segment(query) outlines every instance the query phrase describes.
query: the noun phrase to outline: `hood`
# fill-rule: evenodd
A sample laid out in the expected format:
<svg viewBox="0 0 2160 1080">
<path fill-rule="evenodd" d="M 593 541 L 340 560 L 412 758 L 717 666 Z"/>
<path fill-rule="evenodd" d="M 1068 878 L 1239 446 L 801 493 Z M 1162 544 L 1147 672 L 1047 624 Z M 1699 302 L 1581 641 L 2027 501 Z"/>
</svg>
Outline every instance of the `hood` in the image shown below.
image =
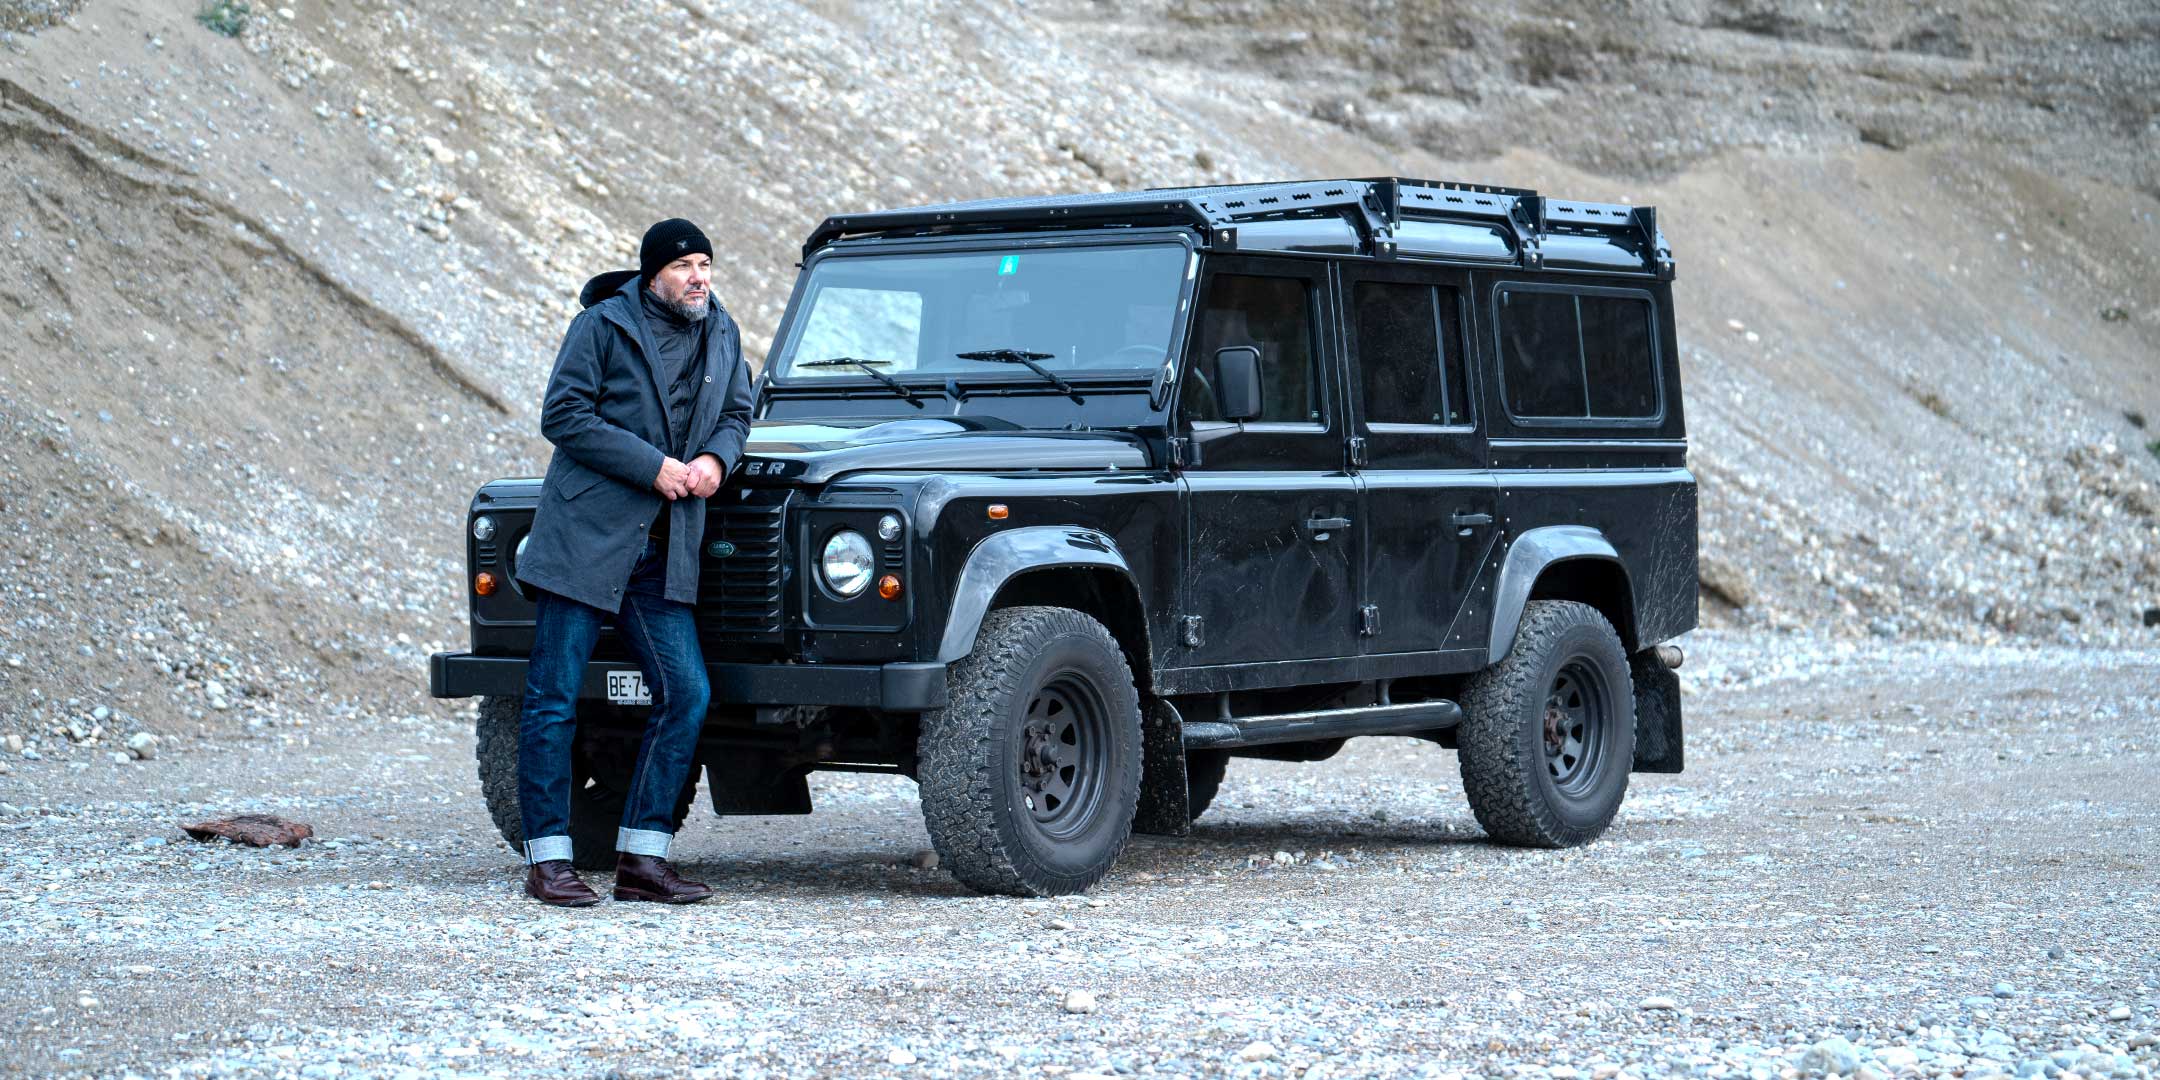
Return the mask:
<svg viewBox="0 0 2160 1080">
<path fill-rule="evenodd" d="M 589 279 L 580 291 L 579 301 L 582 308 L 589 308 L 616 293 L 624 290 L 625 285 L 637 279 L 640 273 L 635 270 L 620 270 L 601 273 Z"/>
<path fill-rule="evenodd" d="M 909 418 L 903 420 L 762 420 L 755 422 L 747 439 L 739 478 L 750 483 L 773 481 L 819 485 L 847 473 L 866 471 L 996 472 L 1048 470 L 1101 471 L 1146 469 L 1150 464 L 1144 447 L 1136 437 L 1120 432 L 1031 431 L 992 417 Z"/>
</svg>

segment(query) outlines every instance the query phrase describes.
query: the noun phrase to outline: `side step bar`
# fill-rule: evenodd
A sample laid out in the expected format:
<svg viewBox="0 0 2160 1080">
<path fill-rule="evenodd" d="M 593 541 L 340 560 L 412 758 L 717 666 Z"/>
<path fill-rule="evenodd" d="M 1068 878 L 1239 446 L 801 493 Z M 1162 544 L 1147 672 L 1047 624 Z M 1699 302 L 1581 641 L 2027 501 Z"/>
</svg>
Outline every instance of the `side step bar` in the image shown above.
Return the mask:
<svg viewBox="0 0 2160 1080">
<path fill-rule="evenodd" d="M 1181 724 L 1186 749 L 1221 749 L 1318 739 L 1373 735 L 1407 734 L 1451 727 L 1458 725 L 1463 714 L 1457 702 L 1435 701 L 1322 710 L 1207 721 L 1188 721 Z"/>
</svg>

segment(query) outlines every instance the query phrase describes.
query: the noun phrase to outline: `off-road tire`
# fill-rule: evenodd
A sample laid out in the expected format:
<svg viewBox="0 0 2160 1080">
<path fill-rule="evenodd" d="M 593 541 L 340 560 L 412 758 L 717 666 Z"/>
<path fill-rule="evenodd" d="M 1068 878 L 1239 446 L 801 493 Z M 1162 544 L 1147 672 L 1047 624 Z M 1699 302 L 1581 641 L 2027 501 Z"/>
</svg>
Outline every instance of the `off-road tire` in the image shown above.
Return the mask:
<svg viewBox="0 0 2160 1080">
<path fill-rule="evenodd" d="M 634 765 L 635 743 L 631 743 L 629 763 L 606 761 L 612 755 L 598 751 L 596 741 L 581 738 L 573 743 L 570 829 L 575 867 L 585 871 L 606 871 L 615 869 L 615 847 L 628 779 Z M 476 756 L 484 801 L 501 836 L 522 856 L 524 839 L 518 791 L 518 757 L 522 696 L 482 696 L 476 723 Z M 695 795 L 697 771 L 694 767 L 674 810 L 674 825 L 679 832 Z"/>
<path fill-rule="evenodd" d="M 1225 750 L 1191 750 L 1186 753 L 1188 788 L 1188 820 L 1196 820 L 1207 810 L 1218 793 L 1225 776 L 1230 755 Z"/>
<path fill-rule="evenodd" d="M 1458 732 L 1460 772 L 1468 800 L 1479 823 L 1494 841 L 1515 846 L 1555 848 L 1587 844 L 1606 830 L 1624 797 L 1633 760 L 1634 698 L 1627 655 L 1617 634 L 1598 610 L 1577 602 L 1544 600 L 1527 603 L 1512 649 L 1502 660 L 1471 677 L 1463 697 L 1464 717 Z M 1575 765 L 1548 749 L 1548 708 L 1555 693 L 1598 710 L 1594 723 L 1584 723 Z M 1571 714 L 1562 708 L 1558 728 L 1567 729 Z"/>
<path fill-rule="evenodd" d="M 949 705 L 923 717 L 919 746 L 919 784 L 926 825 L 936 853 L 959 881 L 980 892 L 1024 896 L 1070 895 L 1090 888 L 1112 868 L 1130 837 L 1140 790 L 1142 742 L 1140 703 L 1129 667 L 1115 638 L 1090 616 L 1064 608 L 1030 606 L 999 609 L 984 619 L 974 651 L 949 670 Z M 1029 745 L 1028 730 L 1045 724 L 1089 731 L 1070 751 L 1075 762 L 1068 799 L 1056 800 L 1028 788 Z M 1044 823 L 1041 815 L 1058 813 L 1075 816 Z"/>
</svg>

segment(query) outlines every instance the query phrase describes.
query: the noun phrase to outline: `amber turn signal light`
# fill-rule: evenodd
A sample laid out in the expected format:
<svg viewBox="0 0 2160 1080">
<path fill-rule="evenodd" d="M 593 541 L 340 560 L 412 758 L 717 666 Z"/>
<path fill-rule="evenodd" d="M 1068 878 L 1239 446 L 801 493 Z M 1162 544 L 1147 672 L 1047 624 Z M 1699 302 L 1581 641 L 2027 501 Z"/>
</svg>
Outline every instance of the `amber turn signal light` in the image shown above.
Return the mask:
<svg viewBox="0 0 2160 1080">
<path fill-rule="evenodd" d="M 987 516 L 989 520 L 998 521 L 1006 520 L 1009 516 L 1009 507 L 1004 504 L 992 504 L 987 507 Z"/>
<path fill-rule="evenodd" d="M 490 596 L 497 590 L 497 582 L 493 574 L 486 572 L 480 572 L 474 578 L 474 591 L 481 596 Z"/>
<path fill-rule="evenodd" d="M 896 575 L 888 574 L 881 577 L 878 582 L 878 592 L 881 597 L 888 600 L 897 600 L 902 594 L 902 582 Z"/>
</svg>

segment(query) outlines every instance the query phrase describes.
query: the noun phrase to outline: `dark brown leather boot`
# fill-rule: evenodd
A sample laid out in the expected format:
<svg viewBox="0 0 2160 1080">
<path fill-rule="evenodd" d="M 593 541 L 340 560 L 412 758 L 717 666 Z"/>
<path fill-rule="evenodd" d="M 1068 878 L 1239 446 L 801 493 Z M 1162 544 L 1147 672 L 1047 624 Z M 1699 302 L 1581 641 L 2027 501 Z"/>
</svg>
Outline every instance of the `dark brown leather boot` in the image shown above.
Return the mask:
<svg viewBox="0 0 2160 1080">
<path fill-rule="evenodd" d="M 582 907 L 596 905 L 601 898 L 577 876 L 571 863 L 566 860 L 550 860 L 532 864 L 529 869 L 525 887 L 529 895 L 550 905 L 566 907 Z"/>
<path fill-rule="evenodd" d="M 683 879 L 666 859 L 619 852 L 614 897 L 617 901 L 649 901 L 673 904 L 695 903 L 711 896 L 714 890 L 703 884 Z"/>
</svg>

